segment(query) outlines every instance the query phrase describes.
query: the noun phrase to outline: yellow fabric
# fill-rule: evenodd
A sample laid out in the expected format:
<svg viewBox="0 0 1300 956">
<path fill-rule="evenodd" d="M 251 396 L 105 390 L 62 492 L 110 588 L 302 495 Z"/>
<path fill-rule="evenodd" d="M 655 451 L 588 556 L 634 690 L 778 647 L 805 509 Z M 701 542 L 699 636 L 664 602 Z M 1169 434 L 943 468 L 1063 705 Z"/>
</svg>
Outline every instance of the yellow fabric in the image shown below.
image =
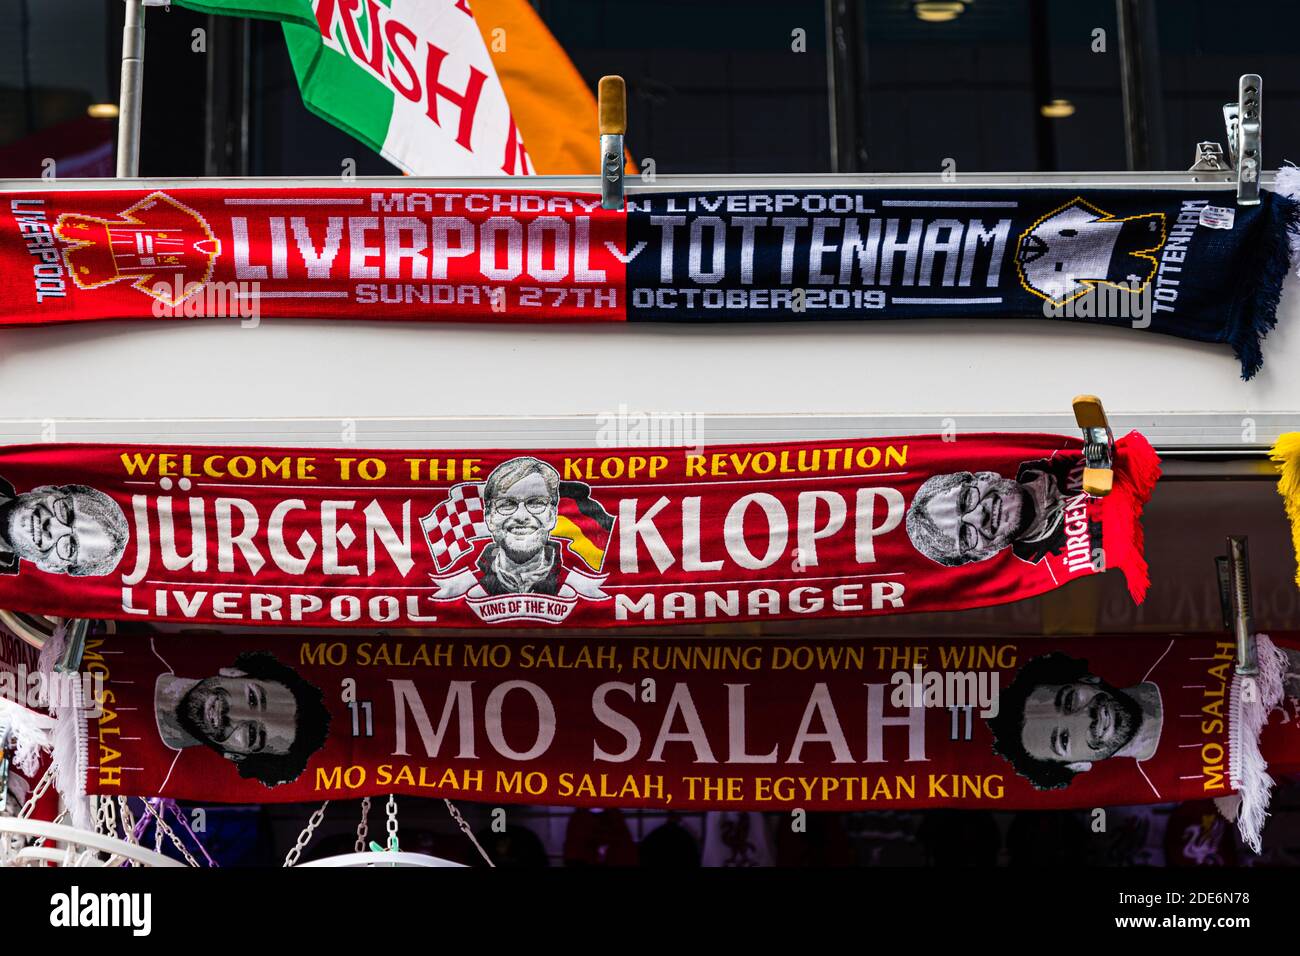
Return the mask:
<svg viewBox="0 0 1300 956">
<path fill-rule="evenodd" d="M 528 153 L 537 174 L 597 174 L 599 163 L 599 136 L 595 95 L 527 0 L 472 0 L 472 9 Z M 636 172 L 629 161 L 628 172 Z"/>
<path fill-rule="evenodd" d="M 594 570 L 599 570 L 603 562 L 604 552 L 584 534 L 582 530 L 567 517 L 561 515 L 557 517 L 555 526 L 551 533 L 551 537 L 570 540 L 570 549 L 577 554 Z"/>
<path fill-rule="evenodd" d="M 1284 499 L 1286 511 L 1291 523 L 1292 539 L 1298 563 L 1296 582 L 1300 586 L 1300 431 L 1281 435 L 1271 453 L 1271 458 L 1278 466 L 1280 473 L 1278 492 Z"/>
</svg>

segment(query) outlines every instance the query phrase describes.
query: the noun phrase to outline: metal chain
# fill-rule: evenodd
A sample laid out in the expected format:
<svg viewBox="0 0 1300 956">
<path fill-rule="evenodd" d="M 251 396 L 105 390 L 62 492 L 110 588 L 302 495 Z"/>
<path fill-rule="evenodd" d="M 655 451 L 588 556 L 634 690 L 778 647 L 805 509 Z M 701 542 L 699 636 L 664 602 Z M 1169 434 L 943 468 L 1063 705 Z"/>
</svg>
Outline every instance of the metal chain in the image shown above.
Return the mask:
<svg viewBox="0 0 1300 956">
<path fill-rule="evenodd" d="M 51 822 L 56 825 L 63 823 L 70 813 L 65 806 Z M 46 838 L 47 837 L 41 836 L 34 841 L 33 846 L 38 847 L 44 847 Z"/>
<path fill-rule="evenodd" d="M 306 826 L 299 836 L 295 845 L 286 856 L 283 866 L 288 867 L 295 866 L 303 850 L 312 837 L 316 829 L 322 821 L 330 800 L 325 800 L 317 811 L 313 813 Z"/>
<path fill-rule="evenodd" d="M 395 795 L 389 794 L 387 804 L 387 820 L 386 825 L 388 837 L 388 844 L 387 849 L 394 851 L 398 850 L 398 828 L 397 807 L 395 799 Z"/>
<path fill-rule="evenodd" d="M 470 827 L 454 804 L 448 799 L 444 798 L 444 802 L 451 816 L 458 826 L 467 837 L 490 867 L 495 868 L 495 864 L 477 840 Z"/>
<path fill-rule="evenodd" d="M 165 821 L 161 813 L 147 801 L 145 801 L 145 808 L 155 820 L 158 831 L 165 834 L 182 854 L 189 866 L 199 869 L 200 865 L 184 844 Z"/>
<path fill-rule="evenodd" d="M 369 797 L 363 797 L 361 804 L 361 818 L 357 830 L 357 836 L 354 850 L 358 853 L 366 852 L 366 848 L 368 833 L 368 817 L 371 806 L 371 801 Z"/>
<path fill-rule="evenodd" d="M 115 806 L 111 797 L 99 797 L 98 801 L 100 812 L 100 818 L 103 824 L 103 834 L 115 839 L 118 837 Z"/>
<path fill-rule="evenodd" d="M 129 807 L 128 797 L 117 797 L 119 816 L 123 823 L 124 839 L 128 842 L 136 843 L 135 834 L 136 820 Z"/>
<path fill-rule="evenodd" d="M 18 813 L 19 819 L 29 818 L 39 801 L 49 789 L 54 780 L 54 767 L 51 765 L 32 790 L 27 800 Z"/>
<path fill-rule="evenodd" d="M 117 797 L 119 814 L 122 820 L 124 834 L 123 838 L 126 842 L 138 845 L 138 840 L 135 833 L 136 821 L 129 807 L 128 797 Z M 136 868 L 141 865 L 137 860 L 130 860 L 129 865 Z"/>
</svg>

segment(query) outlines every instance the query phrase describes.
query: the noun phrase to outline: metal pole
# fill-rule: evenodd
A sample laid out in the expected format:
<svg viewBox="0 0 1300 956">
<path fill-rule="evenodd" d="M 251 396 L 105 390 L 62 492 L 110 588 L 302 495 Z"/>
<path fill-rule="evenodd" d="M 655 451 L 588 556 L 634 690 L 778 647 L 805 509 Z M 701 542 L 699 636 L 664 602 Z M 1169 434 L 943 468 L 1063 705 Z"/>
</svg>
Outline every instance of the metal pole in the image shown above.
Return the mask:
<svg viewBox="0 0 1300 956">
<path fill-rule="evenodd" d="M 830 114 L 830 142 L 832 171 L 838 173 L 860 172 L 868 167 L 865 146 L 866 113 L 865 106 L 867 94 L 865 14 L 860 8 L 859 0 L 826 0 L 828 101 Z"/>
<path fill-rule="evenodd" d="M 1258 675 L 1258 666 L 1254 636 L 1254 625 L 1248 550 L 1248 540 L 1246 536 L 1228 536 L 1228 555 L 1232 578 L 1233 618 L 1234 632 L 1237 645 L 1237 660 L 1236 673 L 1245 676 Z"/>
<path fill-rule="evenodd" d="M 1163 112 L 1158 64 L 1159 49 L 1153 5 L 1143 0 L 1116 0 L 1127 163 L 1130 170 L 1160 169 L 1164 165 Z"/>
<path fill-rule="evenodd" d="M 136 178 L 139 172 L 140 125 L 143 78 L 145 32 L 145 17 L 144 0 L 125 0 L 125 21 L 123 36 L 119 110 L 119 120 L 116 174 L 117 178 Z"/>
</svg>

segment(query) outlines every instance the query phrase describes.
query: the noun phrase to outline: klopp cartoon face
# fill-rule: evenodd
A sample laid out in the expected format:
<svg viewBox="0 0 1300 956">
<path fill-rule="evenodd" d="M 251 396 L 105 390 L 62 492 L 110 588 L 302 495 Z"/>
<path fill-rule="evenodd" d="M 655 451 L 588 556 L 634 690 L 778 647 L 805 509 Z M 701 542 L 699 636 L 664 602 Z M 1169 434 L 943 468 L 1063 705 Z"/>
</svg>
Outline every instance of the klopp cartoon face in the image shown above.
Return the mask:
<svg viewBox="0 0 1300 956">
<path fill-rule="evenodd" d="M 525 564 L 542 553 L 556 524 L 559 503 L 558 475 L 552 467 L 536 459 L 525 457 L 506 462 L 493 471 L 485 483 L 484 493 L 487 526 L 494 542 L 514 564 Z"/>
<path fill-rule="evenodd" d="M 98 490 L 81 485 L 39 487 L 15 496 L 0 506 L 0 549 L 5 548 L 17 559 L 30 562 L 42 571 L 79 576 L 103 575 L 112 571 L 120 559 L 129 537 L 126 519 L 117 503 Z"/>
</svg>

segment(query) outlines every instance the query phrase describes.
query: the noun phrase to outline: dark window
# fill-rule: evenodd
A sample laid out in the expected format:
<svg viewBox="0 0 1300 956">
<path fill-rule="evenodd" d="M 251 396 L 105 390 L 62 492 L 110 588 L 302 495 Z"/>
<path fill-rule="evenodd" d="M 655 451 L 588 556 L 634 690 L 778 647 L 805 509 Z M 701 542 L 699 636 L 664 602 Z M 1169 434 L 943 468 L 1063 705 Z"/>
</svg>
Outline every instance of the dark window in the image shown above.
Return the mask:
<svg viewBox="0 0 1300 956">
<path fill-rule="evenodd" d="M 1221 112 L 1243 72 L 1264 76 L 1264 166 L 1274 168 L 1300 152 L 1300 79 L 1293 37 L 1300 35 L 1300 3 L 1266 0 L 1240 21 L 1234 8 L 1210 0 L 699 0 L 534 0 L 534 5 L 591 86 L 604 73 L 622 73 L 629 81 L 629 150 L 662 172 L 743 173 L 870 171 L 1108 170 L 1125 168 L 1186 169 L 1198 140 L 1226 141 Z M 141 171 L 146 175 L 338 175 L 351 167 L 360 175 L 395 172 L 385 160 L 303 106 L 278 24 L 205 16 L 177 7 L 148 10 Z M 110 111 L 117 101 L 123 6 L 120 0 L 10 0 L 6 30 L 0 32 L 0 176 L 40 176 L 52 159 L 59 176 L 112 174 L 116 127 Z M 1141 109 L 1125 115 L 1126 76 Z M 195 49 L 194 30 L 203 30 L 203 49 Z"/>
<path fill-rule="evenodd" d="M 825 4 L 819 0 L 657 0 L 652 4 L 608 0 L 541 0 L 536 4 L 541 16 L 593 89 L 601 74 L 623 74 L 629 85 L 628 145 L 637 161 L 653 157 L 658 172 L 809 172 L 830 170 L 828 89 Z"/>
</svg>

